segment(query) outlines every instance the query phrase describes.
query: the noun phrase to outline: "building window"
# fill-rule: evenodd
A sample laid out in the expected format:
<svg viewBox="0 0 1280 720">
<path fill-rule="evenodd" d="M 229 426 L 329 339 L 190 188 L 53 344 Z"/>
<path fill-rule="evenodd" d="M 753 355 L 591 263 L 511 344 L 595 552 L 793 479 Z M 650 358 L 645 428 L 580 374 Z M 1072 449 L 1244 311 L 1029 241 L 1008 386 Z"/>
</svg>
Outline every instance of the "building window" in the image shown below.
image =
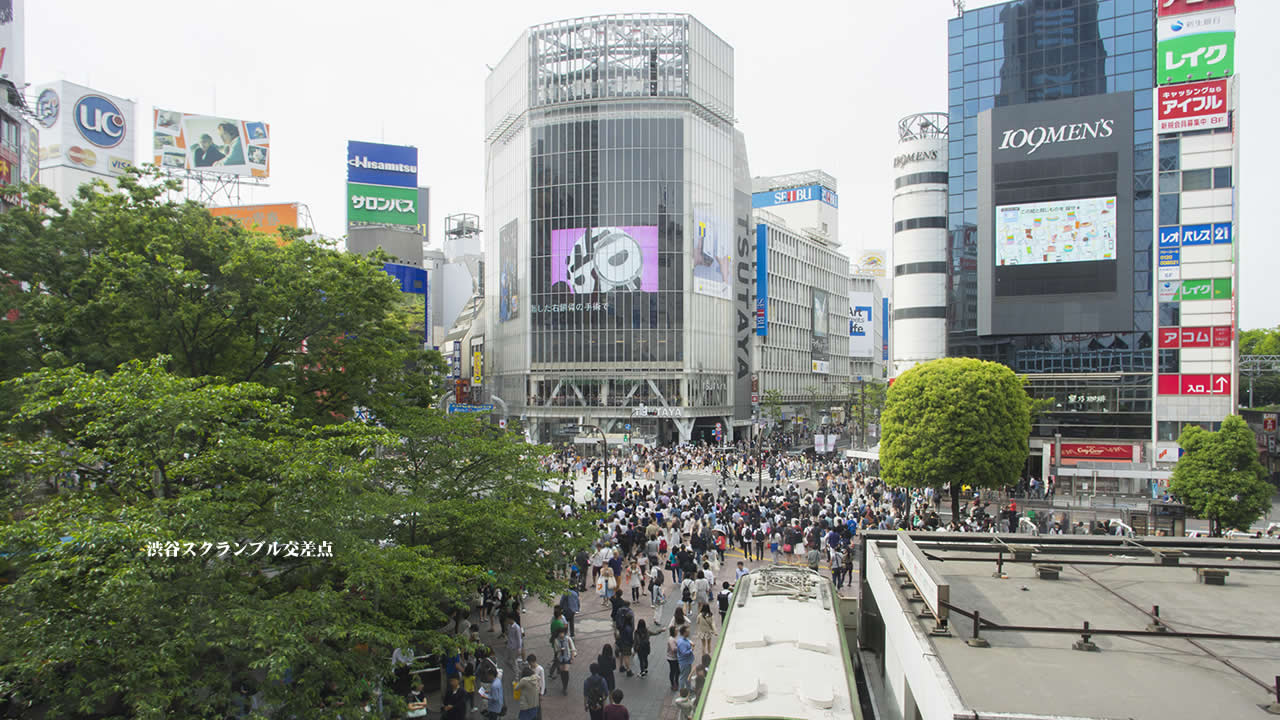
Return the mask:
<svg viewBox="0 0 1280 720">
<path fill-rule="evenodd" d="M 1160 175 L 1160 184 L 1159 191 L 1162 193 L 1176 193 L 1181 190 L 1180 177 L 1178 172 L 1162 172 Z"/>
<path fill-rule="evenodd" d="M 1159 351 L 1159 363 L 1158 372 L 1164 374 L 1174 374 L 1180 372 L 1180 351 L 1176 349 L 1163 349 Z"/>
<path fill-rule="evenodd" d="M 1169 303 L 1159 303 L 1158 307 L 1159 317 L 1159 325 L 1162 327 L 1176 327 L 1180 325 L 1180 303 L 1174 302 Z"/>
<path fill-rule="evenodd" d="M 1159 146 L 1159 171 L 1163 171 L 1179 170 L 1179 162 L 1180 144 L 1177 138 L 1161 140 Z"/>
<path fill-rule="evenodd" d="M 1159 202 L 1159 216 L 1158 221 L 1161 226 L 1175 225 L 1179 224 L 1180 210 L 1180 196 L 1177 194 L 1161 194 Z"/>
<path fill-rule="evenodd" d="M 1232 187 L 1232 169 L 1230 166 L 1213 168 L 1213 188 L 1228 188 Z"/>
<path fill-rule="evenodd" d="M 1180 423 L 1177 421 L 1159 421 L 1157 424 L 1157 440 L 1172 442 L 1177 440 L 1180 430 Z"/>
<path fill-rule="evenodd" d="M 1184 170 L 1182 173 L 1182 190 L 1188 191 L 1212 189 L 1212 171 L 1209 169 L 1197 169 L 1195 170 Z M 1161 191 L 1165 192 L 1162 186 Z"/>
</svg>

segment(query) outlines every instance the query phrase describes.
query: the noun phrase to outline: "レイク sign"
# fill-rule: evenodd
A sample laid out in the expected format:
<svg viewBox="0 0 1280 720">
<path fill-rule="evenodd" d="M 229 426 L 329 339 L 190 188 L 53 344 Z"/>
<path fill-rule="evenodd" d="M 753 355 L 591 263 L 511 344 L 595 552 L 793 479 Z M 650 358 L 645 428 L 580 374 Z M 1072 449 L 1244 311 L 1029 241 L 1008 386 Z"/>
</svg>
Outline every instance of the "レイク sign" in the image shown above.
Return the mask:
<svg viewBox="0 0 1280 720">
<path fill-rule="evenodd" d="M 1157 114 L 1157 133 L 1166 133 L 1226 127 L 1228 123 L 1227 98 L 1227 80 L 1213 80 L 1202 83 L 1165 86 L 1158 89 L 1156 104 Z"/>
<path fill-rule="evenodd" d="M 1112 137 L 1114 126 L 1114 120 L 1101 118 L 1094 121 L 1083 123 L 1066 124 L 1054 127 L 1040 126 L 1027 129 L 1022 128 L 1005 131 L 998 149 L 1003 150 L 1026 148 L 1026 154 L 1030 155 L 1036 152 L 1042 145 Z"/>
</svg>

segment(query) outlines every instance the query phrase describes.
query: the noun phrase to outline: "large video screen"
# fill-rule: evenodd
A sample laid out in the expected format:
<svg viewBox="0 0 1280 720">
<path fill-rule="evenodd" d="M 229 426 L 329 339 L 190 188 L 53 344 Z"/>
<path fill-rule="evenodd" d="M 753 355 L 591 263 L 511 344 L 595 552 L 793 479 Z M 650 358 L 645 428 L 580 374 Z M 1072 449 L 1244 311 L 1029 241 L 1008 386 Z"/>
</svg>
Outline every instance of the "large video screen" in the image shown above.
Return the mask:
<svg viewBox="0 0 1280 720">
<path fill-rule="evenodd" d="M 999 266 L 1031 265 L 1115 260 L 1117 251 L 1116 196 L 997 206 L 996 211 L 996 259 Z"/>
<path fill-rule="evenodd" d="M 553 292 L 566 292 L 576 295 L 622 291 L 658 292 L 659 274 L 658 251 L 658 226 L 636 226 L 630 227 L 579 228 L 551 231 L 551 279 Z"/>
</svg>

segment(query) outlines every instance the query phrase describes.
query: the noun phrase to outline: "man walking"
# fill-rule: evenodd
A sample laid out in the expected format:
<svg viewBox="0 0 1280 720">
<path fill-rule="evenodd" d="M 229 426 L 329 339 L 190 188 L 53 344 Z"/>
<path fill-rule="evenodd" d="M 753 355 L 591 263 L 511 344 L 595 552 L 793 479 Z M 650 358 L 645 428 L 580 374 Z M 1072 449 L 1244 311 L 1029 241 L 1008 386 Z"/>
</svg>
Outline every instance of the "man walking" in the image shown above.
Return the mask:
<svg viewBox="0 0 1280 720">
<path fill-rule="evenodd" d="M 583 690 L 584 696 L 584 707 L 592 720 L 604 720 L 604 709 L 609 690 L 606 679 L 599 672 L 599 666 L 593 662 L 589 668 L 590 674 L 584 682 Z"/>
</svg>

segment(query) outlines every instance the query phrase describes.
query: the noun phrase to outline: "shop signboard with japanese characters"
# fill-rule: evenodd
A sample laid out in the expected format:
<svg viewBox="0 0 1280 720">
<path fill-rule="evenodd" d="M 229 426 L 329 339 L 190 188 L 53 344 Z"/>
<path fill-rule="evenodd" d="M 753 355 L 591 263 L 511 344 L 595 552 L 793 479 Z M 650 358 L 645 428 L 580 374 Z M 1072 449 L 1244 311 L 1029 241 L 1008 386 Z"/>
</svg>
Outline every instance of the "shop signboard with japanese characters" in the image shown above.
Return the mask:
<svg viewBox="0 0 1280 720">
<path fill-rule="evenodd" d="M 1157 35 L 1157 83 L 1161 85 L 1224 78 L 1234 73 L 1235 30 L 1234 26 L 1235 12 L 1233 7 L 1216 10 L 1161 18 L 1158 22 Z"/>
<path fill-rule="evenodd" d="M 417 201 L 418 193 L 416 188 L 370 185 L 348 182 L 348 223 L 368 223 L 416 226 L 418 222 Z"/>
<path fill-rule="evenodd" d="M 1190 13 L 1234 7 L 1236 0 L 1157 0 L 1156 7 L 1160 18 Z"/>
<path fill-rule="evenodd" d="M 1197 83 L 1187 83 L 1157 88 L 1156 110 L 1157 114 L 1157 132 L 1161 134 L 1226 127 L 1228 123 L 1227 96 L 1227 81 L 1223 79 Z"/>
</svg>

